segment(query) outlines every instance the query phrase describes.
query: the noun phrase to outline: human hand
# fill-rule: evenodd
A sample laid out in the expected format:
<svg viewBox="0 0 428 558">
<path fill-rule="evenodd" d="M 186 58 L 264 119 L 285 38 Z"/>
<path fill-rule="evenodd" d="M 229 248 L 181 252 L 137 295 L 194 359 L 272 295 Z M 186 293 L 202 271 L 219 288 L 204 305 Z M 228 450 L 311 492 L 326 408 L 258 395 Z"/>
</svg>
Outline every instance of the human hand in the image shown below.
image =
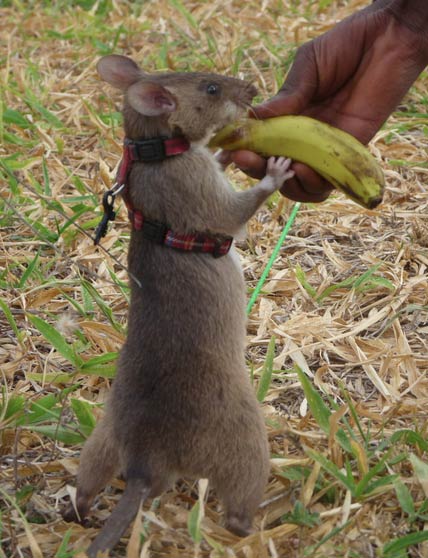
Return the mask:
<svg viewBox="0 0 428 558">
<path fill-rule="evenodd" d="M 299 48 L 293 65 L 284 84 L 276 96 L 254 109 L 255 117 L 262 118 L 291 114 L 306 115 L 329 123 L 350 133 L 363 143 L 367 143 L 376 133 L 401 100 L 428 62 L 428 36 L 426 32 L 428 17 L 428 2 L 421 0 L 406 2 L 402 0 L 378 0 L 377 2 L 345 19 L 329 31 Z M 296 176 L 288 180 L 281 190 L 284 195 L 297 201 L 318 202 L 327 198 L 332 186 L 311 169 L 296 161 L 292 166 Z M 251 152 L 246 151 L 226 152 L 222 155 L 223 163 L 232 161 L 250 176 L 260 177 L 265 174 L 266 160 Z"/>
</svg>

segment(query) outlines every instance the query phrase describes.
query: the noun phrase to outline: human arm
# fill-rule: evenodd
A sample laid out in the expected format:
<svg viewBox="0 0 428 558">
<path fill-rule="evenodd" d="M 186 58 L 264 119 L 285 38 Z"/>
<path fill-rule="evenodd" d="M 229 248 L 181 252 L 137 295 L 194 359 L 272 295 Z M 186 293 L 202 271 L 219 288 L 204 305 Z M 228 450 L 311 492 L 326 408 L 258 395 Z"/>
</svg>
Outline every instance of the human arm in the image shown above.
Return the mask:
<svg viewBox="0 0 428 558">
<path fill-rule="evenodd" d="M 402 99 L 428 62 L 428 2 L 424 0 L 378 0 L 371 5 L 345 19 L 327 32 L 298 48 L 295 60 L 284 84 L 276 96 L 254 110 L 257 117 L 264 118 L 286 114 L 302 114 L 327 122 L 352 134 L 365 144 L 372 138 Z M 332 187 L 311 169 L 299 163 L 294 163 L 295 178 L 288 181 L 281 192 L 289 198 L 301 201 L 323 201 L 328 195 Z M 239 151 L 227 156 L 248 174 L 257 177 L 264 176 L 266 161 L 254 153 Z"/>
</svg>

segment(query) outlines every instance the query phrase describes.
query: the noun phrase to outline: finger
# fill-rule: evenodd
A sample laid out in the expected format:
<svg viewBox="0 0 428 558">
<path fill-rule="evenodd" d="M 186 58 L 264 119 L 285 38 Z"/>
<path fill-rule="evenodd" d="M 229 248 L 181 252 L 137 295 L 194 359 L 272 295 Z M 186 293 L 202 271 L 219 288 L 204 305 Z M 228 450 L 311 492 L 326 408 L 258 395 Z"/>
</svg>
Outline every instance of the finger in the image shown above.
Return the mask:
<svg viewBox="0 0 428 558">
<path fill-rule="evenodd" d="M 266 173 L 267 160 L 253 152 L 241 150 L 242 151 L 235 151 L 231 153 L 231 159 L 235 164 L 239 168 L 248 175 L 253 178 L 263 178 Z"/>
<path fill-rule="evenodd" d="M 295 172 L 293 171 L 286 171 L 283 177 L 283 180 L 286 181 L 294 177 L 295 176 Z"/>
<path fill-rule="evenodd" d="M 313 43 L 312 40 L 299 48 L 292 66 L 283 85 L 277 94 L 271 99 L 264 103 L 253 108 L 255 118 L 266 118 L 279 116 L 287 114 L 300 114 L 307 108 L 317 89 L 318 83 L 317 66 Z"/>
<path fill-rule="evenodd" d="M 291 167 L 295 172 L 296 176 L 298 179 L 301 187 L 307 194 L 314 195 L 322 195 L 326 193 L 330 193 L 333 187 L 329 182 L 319 175 L 316 171 L 304 164 L 296 162 Z"/>
<path fill-rule="evenodd" d="M 215 158 L 220 165 L 225 169 L 232 161 L 232 152 L 225 150 L 221 150 L 215 154 Z"/>
<path fill-rule="evenodd" d="M 302 105 L 298 95 L 289 95 L 280 91 L 273 98 L 262 104 L 252 108 L 253 117 L 259 118 L 260 119 L 271 118 L 288 114 L 298 114 L 299 112 L 298 108 Z"/>
<path fill-rule="evenodd" d="M 277 162 L 275 158 L 276 157 L 269 157 L 269 159 L 267 161 L 266 174 L 271 174 L 277 167 Z"/>
<path fill-rule="evenodd" d="M 275 161 L 275 165 L 279 172 L 282 174 L 286 173 L 290 165 L 288 164 L 286 159 L 283 157 L 278 157 Z"/>
<path fill-rule="evenodd" d="M 284 170 L 288 170 L 290 167 L 292 163 L 291 159 L 290 158 L 280 157 L 278 160 L 281 166 Z"/>
<path fill-rule="evenodd" d="M 306 203 L 319 203 L 325 201 L 328 197 L 330 193 L 316 194 L 312 194 L 305 192 L 302 188 L 298 178 L 295 176 L 286 181 L 280 189 L 280 193 L 285 197 L 294 201 Z"/>
<path fill-rule="evenodd" d="M 282 195 L 295 201 L 318 203 L 326 200 L 332 190 L 332 186 L 310 168 L 300 163 L 294 163 L 291 168 L 295 173 L 294 177 L 289 179 L 282 187 L 280 191 Z"/>
</svg>

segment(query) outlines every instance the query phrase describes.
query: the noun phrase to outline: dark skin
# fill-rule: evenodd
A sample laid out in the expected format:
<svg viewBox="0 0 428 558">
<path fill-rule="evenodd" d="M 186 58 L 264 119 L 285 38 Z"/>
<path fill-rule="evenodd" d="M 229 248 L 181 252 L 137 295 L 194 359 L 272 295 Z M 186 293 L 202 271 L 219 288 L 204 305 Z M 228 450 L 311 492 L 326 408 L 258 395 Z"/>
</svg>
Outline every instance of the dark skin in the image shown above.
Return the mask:
<svg viewBox="0 0 428 558">
<path fill-rule="evenodd" d="M 283 86 L 274 98 L 253 109 L 257 118 L 265 118 L 289 114 L 305 115 L 327 122 L 352 134 L 364 144 L 368 143 L 395 109 L 428 63 L 428 0 L 377 0 L 373 4 L 345 19 L 326 33 L 303 45 L 298 49 L 295 60 Z M 295 177 L 288 181 L 281 191 L 283 195 L 296 201 L 309 202 L 321 202 L 329 196 L 332 186 L 310 168 L 300 163 L 293 163 Z M 223 154 L 222 163 L 233 162 L 249 175 L 255 178 L 265 176 L 266 160 L 249 151 L 237 151 Z"/>
</svg>

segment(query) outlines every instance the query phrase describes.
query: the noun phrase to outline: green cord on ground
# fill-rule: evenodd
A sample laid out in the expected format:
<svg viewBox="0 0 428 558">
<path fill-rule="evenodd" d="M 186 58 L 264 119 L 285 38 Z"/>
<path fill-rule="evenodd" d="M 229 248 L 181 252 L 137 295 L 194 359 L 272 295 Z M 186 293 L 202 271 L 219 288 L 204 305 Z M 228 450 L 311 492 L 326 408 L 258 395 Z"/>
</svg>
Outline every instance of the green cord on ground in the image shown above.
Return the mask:
<svg viewBox="0 0 428 558">
<path fill-rule="evenodd" d="M 269 273 L 271 268 L 288 233 L 294 221 L 301 204 L 299 201 L 294 206 L 286 224 L 280 236 L 269 260 L 258 282 L 248 303 L 247 308 L 247 315 L 249 314 L 253 306 L 257 299 Z"/>
</svg>

